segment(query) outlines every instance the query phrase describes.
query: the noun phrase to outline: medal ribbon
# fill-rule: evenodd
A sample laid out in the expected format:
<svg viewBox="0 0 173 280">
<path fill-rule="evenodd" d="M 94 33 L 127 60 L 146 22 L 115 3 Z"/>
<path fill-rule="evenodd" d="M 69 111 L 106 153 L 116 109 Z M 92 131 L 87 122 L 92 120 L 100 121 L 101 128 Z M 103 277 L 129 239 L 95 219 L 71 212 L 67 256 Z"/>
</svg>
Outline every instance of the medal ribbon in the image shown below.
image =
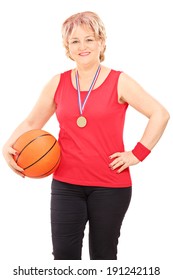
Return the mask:
<svg viewBox="0 0 173 280">
<path fill-rule="evenodd" d="M 100 64 L 96 72 L 92 82 L 89 89 L 87 94 L 84 100 L 83 104 L 82 105 L 80 92 L 79 79 L 78 73 L 77 71 L 75 77 L 76 79 L 76 85 L 78 96 L 78 104 L 81 116 L 82 114 L 82 113 L 86 104 L 86 103 L 93 88 L 98 77 L 101 67 Z"/>
</svg>

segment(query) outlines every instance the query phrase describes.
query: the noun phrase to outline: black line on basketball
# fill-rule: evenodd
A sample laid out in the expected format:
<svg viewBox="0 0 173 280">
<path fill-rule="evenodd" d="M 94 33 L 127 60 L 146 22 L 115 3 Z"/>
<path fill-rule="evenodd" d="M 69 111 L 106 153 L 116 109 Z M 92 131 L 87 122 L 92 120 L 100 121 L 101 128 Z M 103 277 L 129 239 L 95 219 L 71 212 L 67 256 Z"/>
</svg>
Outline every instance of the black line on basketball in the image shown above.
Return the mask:
<svg viewBox="0 0 173 280">
<path fill-rule="evenodd" d="M 43 174 L 36 176 L 32 176 L 32 178 L 40 178 L 46 176 L 48 173 L 49 175 L 49 171 L 50 172 L 54 169 L 57 164 L 58 166 L 58 164 L 60 161 L 60 156 L 58 160 L 56 163 L 53 168 L 50 169 L 50 170 Z"/>
<path fill-rule="evenodd" d="M 43 136 L 47 136 L 51 135 L 48 133 L 46 134 L 44 134 L 40 135 L 33 139 L 25 145 L 21 151 L 19 153 L 16 159 L 16 163 L 17 163 L 19 158 L 21 154 L 27 147 L 28 146 L 33 142 L 39 138 Z"/>
<path fill-rule="evenodd" d="M 49 152 L 55 145 L 57 141 L 55 138 L 55 141 L 49 150 L 38 159 L 34 162 L 28 166 L 22 169 L 24 169 L 25 170 L 29 168 L 35 164 L 43 158 L 45 157 L 45 154 L 46 156 Z"/>
</svg>

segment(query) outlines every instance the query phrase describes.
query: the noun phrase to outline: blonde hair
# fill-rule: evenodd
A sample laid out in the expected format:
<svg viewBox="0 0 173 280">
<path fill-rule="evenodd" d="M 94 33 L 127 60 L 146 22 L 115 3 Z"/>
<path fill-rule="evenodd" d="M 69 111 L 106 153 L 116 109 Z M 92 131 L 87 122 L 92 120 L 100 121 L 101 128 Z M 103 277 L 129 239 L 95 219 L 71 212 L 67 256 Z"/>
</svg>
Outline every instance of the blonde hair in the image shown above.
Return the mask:
<svg viewBox="0 0 173 280">
<path fill-rule="evenodd" d="M 83 25 L 90 27 L 94 32 L 95 36 L 97 39 L 101 39 L 104 43 L 106 40 L 106 33 L 104 25 L 102 21 L 99 16 L 95 13 L 94 12 L 86 11 L 87 12 L 83 12 L 75 14 L 71 16 L 65 20 L 62 26 L 62 34 L 63 44 L 66 50 L 66 54 L 69 58 L 73 60 L 70 56 L 68 45 L 68 40 L 74 28 L 78 26 Z M 105 45 L 104 48 L 102 52 L 100 54 L 100 62 L 102 62 L 103 61 L 105 57 L 104 54 L 106 47 Z"/>
</svg>

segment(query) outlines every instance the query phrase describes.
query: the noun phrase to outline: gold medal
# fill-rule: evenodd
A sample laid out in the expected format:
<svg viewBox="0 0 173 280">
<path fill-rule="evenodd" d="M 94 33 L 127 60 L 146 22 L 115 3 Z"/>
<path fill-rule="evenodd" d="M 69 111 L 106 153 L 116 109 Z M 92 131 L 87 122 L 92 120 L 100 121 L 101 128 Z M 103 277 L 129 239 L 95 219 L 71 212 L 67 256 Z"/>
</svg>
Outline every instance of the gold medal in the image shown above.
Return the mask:
<svg viewBox="0 0 173 280">
<path fill-rule="evenodd" d="M 79 118 L 78 116 L 77 123 L 78 127 L 82 128 L 86 126 L 87 122 L 86 118 L 84 116 L 80 116 Z"/>
<path fill-rule="evenodd" d="M 82 128 L 86 126 L 87 122 L 87 119 L 83 116 L 82 115 L 85 105 L 94 86 L 99 74 L 101 67 L 100 65 L 99 65 L 94 77 L 87 94 L 84 100 L 83 105 L 81 101 L 80 91 L 79 80 L 78 73 L 77 71 L 75 76 L 76 80 L 76 84 L 78 96 L 78 102 L 80 114 L 81 114 L 79 118 L 78 116 L 77 123 L 78 127 Z"/>
</svg>

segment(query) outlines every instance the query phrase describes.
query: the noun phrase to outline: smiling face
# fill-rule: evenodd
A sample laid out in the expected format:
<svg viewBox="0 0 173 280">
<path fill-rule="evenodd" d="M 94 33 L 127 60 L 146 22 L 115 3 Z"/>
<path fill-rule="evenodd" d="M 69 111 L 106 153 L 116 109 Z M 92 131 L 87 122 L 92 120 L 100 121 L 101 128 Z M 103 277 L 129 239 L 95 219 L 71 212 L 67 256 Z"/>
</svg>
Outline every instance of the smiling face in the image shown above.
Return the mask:
<svg viewBox="0 0 173 280">
<path fill-rule="evenodd" d="M 78 62 L 79 57 L 77 54 L 77 47 L 79 52 L 86 50 L 86 54 L 84 51 L 80 56 L 81 57 L 90 58 L 93 53 L 94 49 L 100 47 L 101 51 L 100 52 L 99 62 L 104 61 L 104 53 L 106 48 L 105 44 L 106 38 L 106 31 L 103 23 L 99 16 L 93 12 L 88 11 L 75 14 L 66 19 L 62 25 L 62 34 L 63 44 L 66 50 L 66 54 L 69 58 Z M 91 54 L 87 57 L 87 52 Z M 97 44 L 101 44 L 101 46 Z"/>
<path fill-rule="evenodd" d="M 95 62 L 99 63 L 100 61 L 100 54 L 102 50 L 103 52 L 104 45 L 101 39 L 96 37 L 93 30 L 87 26 L 81 25 L 83 26 L 78 26 L 73 30 L 68 39 L 68 46 L 70 57 L 78 64 L 84 64 L 95 63 Z"/>
</svg>

